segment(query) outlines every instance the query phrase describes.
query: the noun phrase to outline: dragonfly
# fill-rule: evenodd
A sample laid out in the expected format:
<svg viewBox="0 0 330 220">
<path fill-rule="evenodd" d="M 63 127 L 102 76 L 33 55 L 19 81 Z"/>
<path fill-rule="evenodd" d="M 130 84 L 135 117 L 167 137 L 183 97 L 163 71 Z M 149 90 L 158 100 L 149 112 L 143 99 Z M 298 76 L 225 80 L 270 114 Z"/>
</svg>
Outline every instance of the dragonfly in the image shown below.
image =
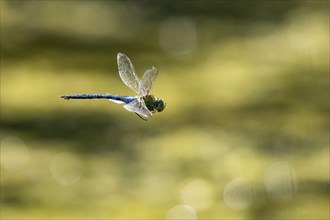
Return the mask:
<svg viewBox="0 0 330 220">
<path fill-rule="evenodd" d="M 154 82 L 158 74 L 158 70 L 152 66 L 151 69 L 146 70 L 146 71 L 141 79 L 138 76 L 130 59 L 126 55 L 122 53 L 118 53 L 117 60 L 119 75 L 123 82 L 131 89 L 138 94 L 135 96 L 124 96 L 109 94 L 74 94 L 59 96 L 62 98 L 67 100 L 72 99 L 107 99 L 116 103 L 121 104 L 125 104 L 123 107 L 127 110 L 136 114 L 142 119 L 146 121 L 152 117 L 154 112 L 161 112 L 165 109 L 166 103 L 162 99 L 158 98 L 151 94 L 153 87 Z"/>
</svg>

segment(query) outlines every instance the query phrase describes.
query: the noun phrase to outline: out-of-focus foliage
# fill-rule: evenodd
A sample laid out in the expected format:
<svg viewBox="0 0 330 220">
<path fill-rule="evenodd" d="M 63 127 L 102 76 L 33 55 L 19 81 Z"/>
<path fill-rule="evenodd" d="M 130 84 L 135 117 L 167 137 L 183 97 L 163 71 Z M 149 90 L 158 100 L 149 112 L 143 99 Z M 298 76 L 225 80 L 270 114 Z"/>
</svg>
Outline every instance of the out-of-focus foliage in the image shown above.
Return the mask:
<svg viewBox="0 0 330 220">
<path fill-rule="evenodd" d="M 1 1 L 1 218 L 68 218 L 221 219 L 329 219 L 329 1 L 196 1 Z M 153 93 L 168 103 L 164 112 L 155 114 L 152 120 L 145 122 L 116 104 L 103 100 L 60 100 L 58 96 L 73 93 L 111 93 L 125 95 L 134 95 L 121 81 L 118 75 L 116 57 L 119 51 L 130 57 L 139 75 L 152 66 L 157 66 L 159 73 Z"/>
</svg>

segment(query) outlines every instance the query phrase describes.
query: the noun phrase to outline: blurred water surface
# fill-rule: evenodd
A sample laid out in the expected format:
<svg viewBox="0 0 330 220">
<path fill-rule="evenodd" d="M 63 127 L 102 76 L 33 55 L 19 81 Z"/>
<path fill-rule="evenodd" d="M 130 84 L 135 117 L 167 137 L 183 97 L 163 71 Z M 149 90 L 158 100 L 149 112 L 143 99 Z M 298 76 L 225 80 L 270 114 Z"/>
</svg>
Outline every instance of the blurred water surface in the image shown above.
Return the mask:
<svg viewBox="0 0 330 220">
<path fill-rule="evenodd" d="M 329 219 L 329 1 L 309 1 L 47 1 L 1 1 L 1 219 L 50 218 L 207 219 Z M 167 102 L 167 108 L 146 123 L 120 106 L 105 100 L 60 100 L 58 96 L 73 93 L 110 93 L 124 95 L 134 95 L 120 80 L 115 56 L 119 51 L 130 57 L 139 75 L 152 66 L 158 67 L 159 73 L 153 93 Z"/>
</svg>

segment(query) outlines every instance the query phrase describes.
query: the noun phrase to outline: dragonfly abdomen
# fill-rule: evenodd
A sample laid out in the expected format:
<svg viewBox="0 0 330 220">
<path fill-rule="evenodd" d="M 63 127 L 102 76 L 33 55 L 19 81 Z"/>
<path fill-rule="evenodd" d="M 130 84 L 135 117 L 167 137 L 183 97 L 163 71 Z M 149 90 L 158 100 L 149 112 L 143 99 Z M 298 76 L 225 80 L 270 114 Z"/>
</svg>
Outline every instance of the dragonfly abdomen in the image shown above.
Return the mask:
<svg viewBox="0 0 330 220">
<path fill-rule="evenodd" d="M 108 94 L 72 94 L 70 95 L 65 95 L 60 97 L 60 98 L 67 99 L 109 99 L 126 103 L 127 104 L 135 100 L 135 97 L 125 96 L 114 95 Z"/>
</svg>

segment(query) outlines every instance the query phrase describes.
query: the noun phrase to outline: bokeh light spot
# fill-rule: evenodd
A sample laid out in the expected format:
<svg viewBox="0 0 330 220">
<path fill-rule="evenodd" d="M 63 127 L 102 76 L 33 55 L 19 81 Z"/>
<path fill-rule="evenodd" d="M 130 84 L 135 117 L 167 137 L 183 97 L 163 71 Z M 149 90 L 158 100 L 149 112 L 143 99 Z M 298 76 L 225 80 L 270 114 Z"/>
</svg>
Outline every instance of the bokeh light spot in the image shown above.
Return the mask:
<svg viewBox="0 0 330 220">
<path fill-rule="evenodd" d="M 294 195 L 296 188 L 296 181 L 294 169 L 286 162 L 279 162 L 274 164 L 267 170 L 265 178 L 265 183 L 267 192 L 270 197 L 271 198 L 275 200 L 285 200 L 289 199 Z"/>
<path fill-rule="evenodd" d="M 179 205 L 174 207 L 167 213 L 166 218 L 166 220 L 197 220 L 197 215 L 195 210 L 191 206 L 185 205 Z"/>
<path fill-rule="evenodd" d="M 200 179 L 196 179 L 187 183 L 184 187 L 181 192 L 181 199 L 184 204 L 188 204 L 191 205 L 198 210 L 204 210 L 208 208 L 209 208 L 212 203 L 212 194 L 213 196 L 212 190 L 213 192 L 211 185 L 207 181 Z"/>
<path fill-rule="evenodd" d="M 51 174 L 55 181 L 61 185 L 71 185 L 79 181 L 82 175 L 83 171 L 83 165 L 81 159 L 76 156 L 75 154 L 67 152 L 63 152 L 58 154 L 52 159 L 50 167 Z"/>
<path fill-rule="evenodd" d="M 248 181 L 246 179 L 242 178 L 235 178 L 226 185 L 224 191 L 223 197 L 225 202 L 229 207 L 233 209 L 240 210 L 245 209 L 251 205 L 253 197 L 252 188 Z"/>
</svg>

